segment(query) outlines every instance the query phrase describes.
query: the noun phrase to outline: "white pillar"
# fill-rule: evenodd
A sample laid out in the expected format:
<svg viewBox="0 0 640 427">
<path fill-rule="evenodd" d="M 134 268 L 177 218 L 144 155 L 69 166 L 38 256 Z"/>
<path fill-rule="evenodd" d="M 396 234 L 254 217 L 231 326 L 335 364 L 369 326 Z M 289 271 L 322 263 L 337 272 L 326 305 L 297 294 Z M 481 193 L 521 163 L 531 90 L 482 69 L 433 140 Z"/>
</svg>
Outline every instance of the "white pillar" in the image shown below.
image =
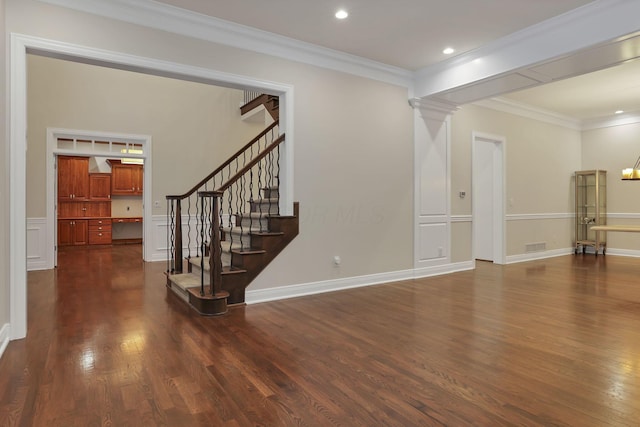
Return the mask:
<svg viewBox="0 0 640 427">
<path fill-rule="evenodd" d="M 451 260 L 450 247 L 451 224 L 450 205 L 450 140 L 450 116 L 458 107 L 452 104 L 421 99 L 410 100 L 415 112 L 414 123 L 414 181 L 414 268 L 421 269 L 450 264 Z"/>
</svg>

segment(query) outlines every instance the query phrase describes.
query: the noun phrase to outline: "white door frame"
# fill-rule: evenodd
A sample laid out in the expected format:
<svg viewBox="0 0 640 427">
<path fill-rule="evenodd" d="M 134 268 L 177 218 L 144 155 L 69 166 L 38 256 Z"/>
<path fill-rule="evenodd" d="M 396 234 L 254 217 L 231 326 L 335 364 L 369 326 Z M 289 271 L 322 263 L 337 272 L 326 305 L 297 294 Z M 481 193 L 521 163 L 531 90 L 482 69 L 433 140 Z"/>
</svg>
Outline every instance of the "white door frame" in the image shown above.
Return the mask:
<svg viewBox="0 0 640 427">
<path fill-rule="evenodd" d="M 152 239 L 152 164 L 152 139 L 150 135 L 126 134 L 92 131 L 52 128 L 47 128 L 47 140 L 46 175 L 47 179 L 46 196 L 47 227 L 46 232 L 47 246 L 46 250 L 47 258 L 47 269 L 54 268 L 57 264 L 57 216 L 55 211 L 57 188 L 56 156 L 63 155 L 94 157 L 122 158 L 127 157 L 139 157 L 144 159 L 143 190 L 143 258 L 146 262 L 152 260 L 153 249 L 151 245 Z M 109 141 L 122 141 L 136 144 L 142 147 L 143 155 L 128 155 L 117 152 L 106 152 L 82 149 L 60 149 L 57 144 L 58 138 Z"/>
<path fill-rule="evenodd" d="M 477 219 L 476 221 L 477 209 L 477 188 L 474 184 L 473 178 L 477 160 L 476 147 L 479 142 L 489 142 L 495 144 L 496 148 L 494 152 L 493 195 L 494 193 L 493 206 L 493 262 L 497 264 L 506 264 L 506 215 L 505 208 L 506 192 L 505 179 L 506 139 L 500 136 L 474 131 L 472 135 L 472 214 L 473 218 L 472 225 L 472 260 L 476 259 L 475 246 Z"/>
<path fill-rule="evenodd" d="M 292 85 L 270 82 L 209 69 L 67 43 L 43 38 L 11 33 L 10 38 L 10 64 L 9 157 L 9 255 L 10 323 L 10 340 L 25 338 L 27 331 L 26 207 L 27 94 L 27 53 L 46 54 L 73 60 L 185 80 L 190 79 L 201 82 L 240 89 L 244 88 L 281 96 L 281 113 L 280 130 L 287 135 L 281 159 L 281 212 L 285 215 L 291 215 L 293 210 L 293 158 L 294 136 L 293 128 L 294 90 Z"/>
</svg>

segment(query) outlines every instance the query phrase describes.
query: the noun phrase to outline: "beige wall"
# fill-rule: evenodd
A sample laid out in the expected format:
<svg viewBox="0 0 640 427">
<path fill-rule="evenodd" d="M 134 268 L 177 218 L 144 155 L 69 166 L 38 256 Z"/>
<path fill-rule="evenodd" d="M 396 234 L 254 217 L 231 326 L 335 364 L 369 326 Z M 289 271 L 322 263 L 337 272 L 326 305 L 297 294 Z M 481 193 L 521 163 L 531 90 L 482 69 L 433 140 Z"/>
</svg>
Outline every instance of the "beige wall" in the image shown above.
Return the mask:
<svg viewBox="0 0 640 427">
<path fill-rule="evenodd" d="M 161 201 L 160 207 L 154 209 L 154 214 L 165 213 L 164 195 L 185 192 L 264 128 L 261 124 L 241 121 L 239 109 L 244 93 L 239 90 L 154 76 L 32 55 L 28 55 L 27 68 L 28 104 L 27 211 L 27 217 L 44 217 L 46 204 L 46 128 L 50 127 L 150 135 L 152 139 L 153 177 L 153 200 Z M 171 173 L 175 165 L 189 165 L 176 174 Z"/>
<path fill-rule="evenodd" d="M 295 191 L 293 197 L 301 203 L 300 235 L 258 278 L 250 289 L 257 289 L 407 269 L 413 266 L 412 214 L 413 210 L 413 114 L 407 103 L 408 94 L 405 88 L 329 70 L 175 35 L 26 0 L 9 0 L 10 31 L 57 40 L 212 69 L 294 86 Z M 167 161 L 155 161 L 156 140 L 154 135 L 154 198 L 175 191 L 173 181 L 164 178 L 171 170 Z M 180 156 L 181 148 L 177 145 L 170 148 L 165 157 Z M 336 269 L 332 261 L 334 255 L 341 255 L 342 265 Z M 29 200 L 30 209 L 38 209 L 38 201 Z M 189 174 L 190 164 L 179 172 Z M 96 118 L 91 127 L 102 124 Z M 114 105 L 113 115 L 121 114 Z"/>
<path fill-rule="evenodd" d="M 640 123 L 626 125 L 614 126 L 582 132 L 582 166 L 584 170 L 599 169 L 607 171 L 607 208 L 609 215 L 608 224 L 627 224 L 640 225 L 640 183 L 636 181 L 621 181 L 621 169 L 632 167 L 640 154 Z M 607 246 L 611 248 L 635 250 L 640 249 L 640 233 L 607 233 Z"/>
<path fill-rule="evenodd" d="M 506 215 L 539 214 L 567 214 L 574 211 L 572 178 L 574 170 L 580 170 L 581 158 L 581 137 L 579 132 L 562 127 L 483 107 L 468 105 L 453 114 L 452 121 L 452 211 L 453 215 L 471 215 L 471 197 L 459 199 L 457 191 L 464 190 L 471 196 L 471 140 L 473 131 L 491 134 L 505 138 L 506 166 L 505 176 L 506 186 Z M 570 219 L 544 219 L 544 220 L 507 221 L 507 255 L 525 254 L 525 243 L 546 242 L 548 250 L 572 247 L 573 223 Z M 471 235 L 469 226 L 469 234 L 452 240 L 453 259 L 463 259 L 465 254 L 470 253 Z"/>
<path fill-rule="evenodd" d="M 7 120 L 6 107 L 8 87 L 8 83 L 6 77 L 6 53 L 5 48 L 6 44 L 5 29 L 5 0 L 0 0 L 0 82 L 4 85 L 0 93 L 0 147 L 0 163 L 2 166 L 2 171 L 0 174 L 0 200 L 5 200 L 8 196 L 9 169 L 6 155 L 7 155 L 9 140 L 7 133 Z M 9 300 L 8 257 L 8 203 L 3 203 L 0 209 L 0 328 L 9 322 Z"/>
</svg>

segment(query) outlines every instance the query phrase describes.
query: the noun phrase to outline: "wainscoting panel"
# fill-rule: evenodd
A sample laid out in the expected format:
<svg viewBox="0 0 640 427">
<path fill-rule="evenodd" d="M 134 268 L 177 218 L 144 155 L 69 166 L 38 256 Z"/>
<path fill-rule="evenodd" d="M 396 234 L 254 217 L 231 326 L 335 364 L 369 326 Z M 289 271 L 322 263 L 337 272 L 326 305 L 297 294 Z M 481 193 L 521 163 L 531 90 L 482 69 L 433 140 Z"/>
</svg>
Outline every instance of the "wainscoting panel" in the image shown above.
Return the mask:
<svg viewBox="0 0 640 427">
<path fill-rule="evenodd" d="M 167 238 L 169 231 L 167 219 L 165 215 L 154 215 L 152 218 L 152 241 L 147 244 L 151 244 L 152 252 L 150 261 L 167 261 L 167 246 L 168 242 Z M 182 214 L 183 253 L 185 257 L 188 255 L 189 246 L 191 246 L 191 252 L 192 256 L 196 256 L 197 250 L 197 232 L 196 227 L 197 221 L 196 217 L 191 219 L 191 226 L 189 229 L 189 217 Z M 226 225 L 229 216 L 224 215 L 222 219 Z"/>
<path fill-rule="evenodd" d="M 2 355 L 6 348 L 9 342 L 10 338 L 10 328 L 8 323 L 3 325 L 0 329 L 0 357 L 1 359 Z"/>
<path fill-rule="evenodd" d="M 47 242 L 47 218 L 27 218 L 27 229 L 26 233 L 27 245 L 27 271 L 42 270 L 53 268 L 53 261 L 51 251 Z"/>
</svg>

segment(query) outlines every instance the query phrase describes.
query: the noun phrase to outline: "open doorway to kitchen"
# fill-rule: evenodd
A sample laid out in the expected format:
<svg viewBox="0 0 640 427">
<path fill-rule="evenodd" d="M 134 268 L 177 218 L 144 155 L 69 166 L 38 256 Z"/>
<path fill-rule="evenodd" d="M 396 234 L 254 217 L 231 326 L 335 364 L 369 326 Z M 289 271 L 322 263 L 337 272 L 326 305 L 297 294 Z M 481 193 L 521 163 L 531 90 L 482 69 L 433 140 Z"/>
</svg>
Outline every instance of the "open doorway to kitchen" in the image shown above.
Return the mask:
<svg viewBox="0 0 640 427">
<path fill-rule="evenodd" d="M 151 137 L 146 135 L 136 135 L 47 128 L 47 216 L 49 223 L 47 227 L 48 239 L 47 256 L 52 258 L 54 267 L 58 265 L 58 256 L 60 252 L 86 251 L 101 247 L 124 244 L 144 245 L 145 230 L 148 226 L 144 207 L 150 205 L 151 183 Z M 140 252 L 144 254 L 144 246 Z"/>
</svg>

